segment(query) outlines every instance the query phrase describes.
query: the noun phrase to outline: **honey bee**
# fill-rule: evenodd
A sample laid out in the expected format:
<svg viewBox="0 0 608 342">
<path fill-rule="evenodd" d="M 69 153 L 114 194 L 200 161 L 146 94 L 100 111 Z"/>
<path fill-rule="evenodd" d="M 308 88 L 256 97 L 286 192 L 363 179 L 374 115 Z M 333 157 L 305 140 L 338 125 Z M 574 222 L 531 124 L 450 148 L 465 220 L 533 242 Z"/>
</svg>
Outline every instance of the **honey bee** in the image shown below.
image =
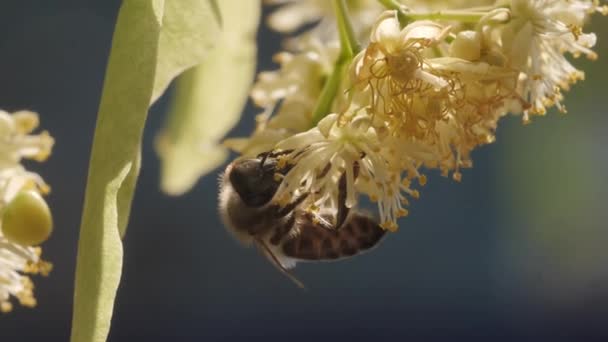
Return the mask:
<svg viewBox="0 0 608 342">
<path fill-rule="evenodd" d="M 253 244 L 283 273 L 299 286 L 304 287 L 289 271 L 299 261 L 328 261 L 346 258 L 359 254 L 377 245 L 386 233 L 371 217 L 346 207 L 346 178 L 343 173 L 338 182 L 338 210 L 332 217 L 326 219 L 306 210 L 309 193 L 300 194 L 287 205 L 281 206 L 272 201 L 281 183 L 282 177 L 290 170 L 289 166 L 279 168 L 278 157 L 291 151 L 282 152 L 264 152 L 256 158 L 238 159 L 228 165 L 220 180 L 219 210 L 225 225 L 239 241 L 247 245 Z M 354 174 L 358 175 L 358 164 L 355 163 Z"/>
</svg>

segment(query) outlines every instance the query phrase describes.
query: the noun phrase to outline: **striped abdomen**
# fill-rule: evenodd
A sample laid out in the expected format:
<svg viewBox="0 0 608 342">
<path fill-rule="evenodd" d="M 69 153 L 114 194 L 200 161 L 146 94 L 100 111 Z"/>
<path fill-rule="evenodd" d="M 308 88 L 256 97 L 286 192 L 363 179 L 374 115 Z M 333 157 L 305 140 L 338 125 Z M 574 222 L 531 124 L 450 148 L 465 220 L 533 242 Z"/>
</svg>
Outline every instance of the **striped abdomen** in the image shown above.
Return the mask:
<svg viewBox="0 0 608 342">
<path fill-rule="evenodd" d="M 348 257 L 361 253 L 375 246 L 381 239 L 384 235 L 386 231 L 379 226 L 374 220 L 369 217 L 359 213 L 351 211 L 351 214 L 343 225 L 338 229 L 329 229 L 313 222 L 312 218 L 306 214 L 298 215 L 296 226 L 300 232 L 294 236 L 287 236 L 282 243 L 282 251 L 288 256 L 296 259 L 311 260 L 330 260 Z"/>
</svg>

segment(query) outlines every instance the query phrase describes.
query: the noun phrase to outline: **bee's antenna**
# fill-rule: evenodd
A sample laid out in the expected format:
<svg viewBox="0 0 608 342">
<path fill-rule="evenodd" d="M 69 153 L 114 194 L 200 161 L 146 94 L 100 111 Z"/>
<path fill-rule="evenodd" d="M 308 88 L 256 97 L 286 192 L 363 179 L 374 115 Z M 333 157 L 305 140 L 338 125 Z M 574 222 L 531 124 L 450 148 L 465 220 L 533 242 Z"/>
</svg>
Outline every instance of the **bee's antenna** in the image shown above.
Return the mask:
<svg viewBox="0 0 608 342">
<path fill-rule="evenodd" d="M 261 248 L 266 255 L 268 256 L 272 263 L 276 268 L 293 282 L 301 289 L 306 290 L 306 286 L 284 267 L 283 266 L 270 249 L 264 242 L 261 238 L 256 238 L 257 246 Z"/>
<path fill-rule="evenodd" d="M 270 154 L 270 152 L 265 152 L 260 155 L 261 157 L 260 165 L 261 169 L 263 167 L 266 160 Z"/>
</svg>

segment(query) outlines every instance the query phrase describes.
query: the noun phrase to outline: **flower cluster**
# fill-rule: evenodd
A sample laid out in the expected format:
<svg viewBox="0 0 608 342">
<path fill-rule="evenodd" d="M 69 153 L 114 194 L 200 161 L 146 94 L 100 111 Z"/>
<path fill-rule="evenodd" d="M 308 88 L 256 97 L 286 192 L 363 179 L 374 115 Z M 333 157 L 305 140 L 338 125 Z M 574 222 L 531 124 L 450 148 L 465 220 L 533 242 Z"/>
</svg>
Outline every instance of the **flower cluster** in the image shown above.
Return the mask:
<svg viewBox="0 0 608 342">
<path fill-rule="evenodd" d="M 51 215 L 48 206 L 41 196 L 49 192 L 50 188 L 38 174 L 26 170 L 21 163 L 22 159 L 32 159 L 36 161 L 44 161 L 50 154 L 54 141 L 48 133 L 31 134 L 38 126 L 38 114 L 27 111 L 21 111 L 10 114 L 0 110 L 0 261 L 0 312 L 12 311 L 11 297 L 15 297 L 21 305 L 31 307 L 36 305 L 33 282 L 27 274 L 40 274 L 46 277 L 53 266 L 40 258 L 42 249 L 36 246 L 47 239 L 52 229 Z"/>
<path fill-rule="evenodd" d="M 344 200 L 348 208 L 355 206 L 360 196 L 364 195 L 377 202 L 381 225 L 388 230 L 397 230 L 397 218 L 407 215 L 408 200 L 420 196 L 415 185 L 424 185 L 427 179 L 423 172 L 435 169 L 459 182 L 462 178 L 461 169 L 472 167 L 471 152 L 479 146 L 493 142 L 499 120 L 509 113 L 522 116 L 526 124 L 533 115 L 543 115 L 552 106 L 565 113 L 563 94 L 572 84 L 583 79 L 584 73 L 573 66 L 569 57 L 597 58 L 592 49 L 596 39 L 594 33 L 583 33 L 583 25 L 593 12 L 608 13 L 607 9 L 594 0 L 526 0 L 442 2 L 441 11 L 433 12 L 437 5 L 434 1 L 352 1 L 276 0 L 271 3 L 286 3 L 269 16 L 270 25 L 281 32 L 294 31 L 303 24 L 318 21 L 318 25 L 291 38 L 287 47 L 291 51 L 278 54 L 279 70 L 261 73 L 252 91 L 253 103 L 265 109 L 251 138 L 230 139 L 226 144 L 246 156 L 270 150 L 287 150 L 280 160 L 291 166 L 273 200 L 283 205 L 298 194 L 307 193 L 310 212 L 333 210 Z M 338 183 L 346 178 L 346 196 L 340 195 Z M 357 46 L 362 41 L 364 48 L 360 51 L 347 50 Z M 339 68 L 346 59 L 348 68 Z M 347 7 L 351 15 L 341 12 Z"/>
</svg>

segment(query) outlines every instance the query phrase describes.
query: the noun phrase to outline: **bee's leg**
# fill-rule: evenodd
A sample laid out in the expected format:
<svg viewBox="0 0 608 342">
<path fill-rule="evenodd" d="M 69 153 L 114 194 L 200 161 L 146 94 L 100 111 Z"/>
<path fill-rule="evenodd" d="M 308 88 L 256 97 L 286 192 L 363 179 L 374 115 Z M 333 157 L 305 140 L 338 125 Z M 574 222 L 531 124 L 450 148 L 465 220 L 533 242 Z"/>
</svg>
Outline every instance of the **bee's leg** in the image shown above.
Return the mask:
<svg viewBox="0 0 608 342">
<path fill-rule="evenodd" d="M 275 234 L 271 238 L 270 242 L 275 245 L 279 243 L 282 239 L 294 226 L 296 217 L 295 213 L 295 209 L 308 197 L 309 193 L 304 193 L 293 201 L 283 207 L 275 204 L 272 207 L 268 212 L 270 216 L 267 220 L 275 221 L 278 219 L 283 219 L 284 223 L 279 226 L 276 230 Z M 257 231 L 251 231 L 249 232 L 252 236 L 257 235 Z"/>
<path fill-rule="evenodd" d="M 263 166 L 268 158 L 274 158 L 291 153 L 293 150 L 274 151 L 270 150 L 272 151 L 263 152 L 257 155 L 257 158 L 261 159 L 260 160 L 260 165 Z"/>
<path fill-rule="evenodd" d="M 296 198 L 296 199 L 285 206 L 281 207 L 277 205 L 274 214 L 276 218 L 284 217 L 290 213 L 306 199 L 309 195 L 309 193 L 304 193 Z"/>
<path fill-rule="evenodd" d="M 338 188 L 338 209 L 336 217 L 335 229 L 339 229 L 343 225 L 345 221 L 348 216 L 350 209 L 346 206 L 347 188 L 346 179 L 346 175 L 344 172 L 339 179 Z M 359 163 L 355 162 L 353 165 L 353 174 L 355 181 L 358 176 L 359 172 Z"/>
<path fill-rule="evenodd" d="M 277 157 L 283 155 L 289 154 L 293 152 L 295 150 L 291 149 L 286 149 L 288 150 L 275 151 L 277 150 L 270 151 L 269 153 L 271 157 Z"/>
<path fill-rule="evenodd" d="M 270 243 L 274 245 L 278 245 L 285 236 L 291 231 L 294 226 L 296 220 L 296 216 L 294 212 L 293 212 L 288 215 L 288 216 L 284 222 L 284 223 L 280 225 L 276 228 L 275 232 L 270 239 Z"/>
<path fill-rule="evenodd" d="M 316 177 L 319 179 L 325 177 L 330 170 L 332 166 L 331 162 L 330 164 L 329 162 L 317 175 Z"/>
<path fill-rule="evenodd" d="M 263 152 L 258 155 L 257 158 L 260 158 L 260 167 L 263 167 L 266 161 L 266 160 L 270 154 L 270 152 Z"/>
<path fill-rule="evenodd" d="M 335 229 L 339 229 L 342 226 L 346 219 L 350 210 L 345 204 L 346 200 L 346 178 L 345 174 L 342 174 L 339 180 L 338 187 L 338 210 L 336 216 Z"/>
<path fill-rule="evenodd" d="M 305 285 L 300 281 L 291 273 L 283 266 L 271 250 L 264 242 L 261 238 L 256 238 L 256 245 L 268 258 L 275 267 L 282 273 L 292 281 L 299 287 L 303 289 L 306 289 Z"/>
</svg>

